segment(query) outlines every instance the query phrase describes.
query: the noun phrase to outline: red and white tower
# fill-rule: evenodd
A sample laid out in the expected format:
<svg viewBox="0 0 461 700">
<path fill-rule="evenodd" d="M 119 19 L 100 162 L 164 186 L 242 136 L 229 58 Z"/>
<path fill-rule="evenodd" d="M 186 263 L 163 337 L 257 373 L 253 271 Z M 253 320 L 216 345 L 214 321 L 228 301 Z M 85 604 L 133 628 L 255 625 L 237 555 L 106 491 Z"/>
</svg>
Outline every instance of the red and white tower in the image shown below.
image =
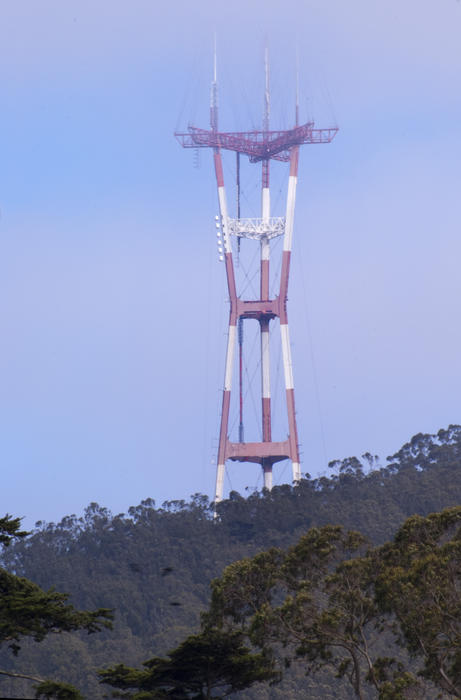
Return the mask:
<svg viewBox="0 0 461 700">
<path fill-rule="evenodd" d="M 302 144 L 330 143 L 338 131 L 337 127 L 318 129 L 312 121 L 298 125 L 298 94 L 296 98 L 296 117 L 293 129 L 280 131 L 270 130 L 270 101 L 268 56 L 266 48 L 265 64 L 264 120 L 262 129 L 245 132 L 219 132 L 218 127 L 218 113 L 216 51 L 210 105 L 210 130 L 189 126 L 186 133 L 176 132 L 175 137 L 184 148 L 212 148 L 213 152 L 220 215 L 218 224 L 222 227 L 222 243 L 230 305 L 229 322 L 217 464 L 215 502 L 221 501 L 223 496 L 225 465 L 227 460 L 261 464 L 264 476 L 264 487 L 271 490 L 273 463 L 288 459 L 292 462 L 292 479 L 295 484 L 301 479 L 300 462 L 295 407 L 293 373 L 287 311 L 287 302 L 298 170 L 299 149 Z M 243 322 L 250 319 L 258 321 L 260 329 L 261 400 L 261 442 L 245 442 L 243 432 L 242 356 L 243 334 Z M 223 172 L 222 150 L 236 152 L 236 175 L 237 193 L 240 186 L 240 155 L 246 155 L 251 163 L 262 163 L 261 192 L 261 218 L 241 218 L 240 213 L 240 200 L 237 196 L 237 209 L 235 219 L 229 215 Z M 283 441 L 272 440 L 272 423 L 269 326 L 271 321 L 278 318 L 280 323 L 280 338 L 284 371 L 288 433 Z M 244 239 L 258 242 L 260 247 L 259 299 L 242 299 L 237 290 L 232 241 Z M 289 171 L 285 217 L 271 217 L 270 196 L 270 160 L 289 162 Z M 229 439 L 229 418 L 236 343 L 239 349 L 238 367 L 239 383 L 239 422 L 238 441 L 234 442 Z M 272 240 L 283 235 L 283 246 L 278 293 L 271 299 L 269 291 L 269 277 Z"/>
</svg>

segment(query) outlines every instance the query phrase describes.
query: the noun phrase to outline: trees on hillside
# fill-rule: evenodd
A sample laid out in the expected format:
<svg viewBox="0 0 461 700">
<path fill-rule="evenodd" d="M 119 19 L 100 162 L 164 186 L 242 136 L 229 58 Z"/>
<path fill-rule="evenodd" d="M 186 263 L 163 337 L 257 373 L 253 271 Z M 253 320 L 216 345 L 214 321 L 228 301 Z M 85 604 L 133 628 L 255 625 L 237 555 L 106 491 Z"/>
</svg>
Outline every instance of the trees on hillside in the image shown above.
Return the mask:
<svg viewBox="0 0 461 700">
<path fill-rule="evenodd" d="M 84 630 L 90 634 L 111 625 L 112 614 L 110 610 L 101 608 L 94 611 L 79 611 L 67 602 L 68 595 L 51 590 L 45 592 L 39 586 L 25 578 L 17 576 L 0 568 L 0 644 L 7 644 L 14 655 L 18 655 L 21 648 L 21 640 L 28 637 L 40 643 L 48 634 Z M 51 681 L 13 671 L 0 670 L 0 675 L 16 678 L 28 678 L 36 683 L 36 697 L 55 698 L 62 700 L 79 700 L 82 696 L 77 690 L 68 684 Z M 0 518 L 0 543 L 7 548 L 14 539 L 22 539 L 28 534 L 20 529 L 20 519 L 7 516 Z"/>
<path fill-rule="evenodd" d="M 392 541 L 380 547 L 371 547 L 361 534 L 332 525 L 311 529 L 287 552 L 275 547 L 227 566 L 221 577 L 213 581 L 210 609 L 202 616 L 202 632 L 189 637 L 165 658 L 155 657 L 145 663 L 142 670 L 119 665 L 101 672 L 102 682 L 125 691 L 124 697 L 134 700 L 165 697 L 200 698 L 222 697 L 260 681 L 277 680 L 276 667 L 281 677 L 284 668 L 295 662 L 301 663 L 307 676 L 326 669 L 333 677 L 348 679 L 358 700 L 372 696 L 384 700 L 420 700 L 425 697 L 461 697 L 461 506 L 426 517 L 414 516 L 406 521 Z"/>
<path fill-rule="evenodd" d="M 358 533 L 346 532 L 339 526 L 326 526 L 322 528 L 313 528 L 286 552 L 273 550 L 234 564 L 227 568 L 221 578 L 213 582 L 211 607 L 204 619 L 205 624 L 224 629 L 243 628 L 254 645 L 279 658 L 284 666 L 295 660 L 302 660 L 306 673 L 311 674 L 325 667 L 336 676 L 348 678 L 358 698 L 365 699 L 364 686 L 368 681 L 379 687 L 377 667 L 382 675 L 384 661 L 375 650 L 371 632 L 382 621 L 373 593 L 373 581 L 377 575 L 374 559 L 364 554 L 365 538 Z"/>
<path fill-rule="evenodd" d="M 151 656 L 162 657 L 199 628 L 200 614 L 209 603 L 209 582 L 231 562 L 246 558 L 251 562 L 254 554 L 276 547 L 282 563 L 286 549 L 299 541 L 311 526 L 320 529 L 331 522 L 364 533 L 375 546 L 391 538 L 406 518 L 415 513 L 423 515 L 461 503 L 461 426 L 452 426 L 433 435 L 416 435 L 380 468 L 373 456 L 337 461 L 329 477 L 303 479 L 295 489 L 288 485 L 277 486 L 269 493 L 255 492 L 245 499 L 237 494 L 219 504 L 220 519 L 213 521 L 213 509 L 204 496 L 196 496 L 186 502 L 174 501 L 158 506 L 150 499 L 116 516 L 93 503 L 82 516 L 70 515 L 57 524 L 41 522 L 30 537 L 3 549 L 0 563 L 6 570 L 33 580 L 45 591 L 55 584 L 57 590 L 68 591 L 76 608 L 112 607 L 118 611 L 112 634 L 48 636 L 41 645 L 25 641 L 19 659 L 22 671 L 46 678 L 66 678 L 93 700 L 102 700 L 108 686 L 100 686 L 94 669 L 112 667 L 119 660 L 134 668 Z M 280 700 L 305 694 L 312 698 L 352 700 L 352 686 L 328 676 L 328 669 L 304 679 L 302 664 L 292 664 L 281 685 L 271 688 L 271 698 Z M 0 667 L 15 671 L 10 662 L 18 663 L 5 643 L 0 657 Z M 388 654 L 407 664 L 388 629 L 386 639 L 394 650 Z M 378 656 L 386 656 L 383 630 L 371 650 Z M 245 700 L 264 698 L 265 691 L 257 686 L 244 693 Z M 4 695 L 20 695 L 9 681 L 3 680 Z M 372 686 L 362 677 L 363 692 L 373 693 Z M 351 559 L 362 556 L 365 548 L 346 555 Z M 376 632 L 371 621 L 367 628 L 372 642 Z M 393 671 L 398 671 L 397 664 L 388 673 L 391 683 Z M 272 589 L 272 606 L 278 600 Z M 429 700 L 434 700 L 435 691 L 429 692 Z M 408 684 L 407 676 L 398 683 Z M 350 674 L 352 661 L 346 670 Z"/>
<path fill-rule="evenodd" d="M 222 577 L 213 582 L 211 607 L 204 619 L 205 624 L 225 630 L 242 629 L 255 646 L 287 663 L 301 661 L 309 675 L 324 667 L 332 670 L 336 676 L 348 678 L 358 699 L 365 699 L 367 686 L 372 686 L 381 700 L 424 697 L 419 678 L 428 679 L 442 692 L 461 699 L 461 506 L 424 518 L 415 516 L 407 520 L 390 543 L 378 548 L 366 547 L 366 541 L 361 535 L 332 526 L 311 529 L 297 544 L 286 552 L 271 550 L 227 567 Z M 413 664 L 408 666 L 408 656 L 413 657 Z M 416 668 L 418 677 L 410 671 Z"/>
<path fill-rule="evenodd" d="M 440 689 L 453 696 L 461 698 L 461 507 L 433 514 L 426 518 L 415 516 L 409 519 L 398 532 L 393 542 L 384 546 L 379 550 L 380 564 L 380 575 L 376 582 L 376 598 L 381 609 L 396 619 L 400 635 L 399 640 L 411 654 L 422 660 L 421 676 L 432 680 Z"/>
<path fill-rule="evenodd" d="M 421 678 L 430 681 L 442 692 L 461 699 L 461 506 L 424 518 L 416 516 L 408 520 L 389 544 L 372 549 L 360 533 L 346 532 L 339 526 L 314 527 L 286 552 L 274 548 L 230 565 L 213 583 L 210 609 L 203 617 L 202 634 L 190 637 L 169 654 L 168 659 L 154 658 L 144 664 L 145 670 L 137 670 L 120 665 L 101 673 L 103 682 L 129 692 L 126 696 L 134 699 L 164 697 L 189 698 L 222 697 L 236 690 L 248 687 L 258 680 L 275 679 L 272 663 L 278 660 L 280 670 L 295 661 L 301 662 L 309 675 L 323 668 L 349 681 L 357 698 L 365 700 L 371 687 L 379 700 L 399 700 L 424 697 L 425 691 Z M 244 638 L 254 651 L 243 645 Z"/>
</svg>

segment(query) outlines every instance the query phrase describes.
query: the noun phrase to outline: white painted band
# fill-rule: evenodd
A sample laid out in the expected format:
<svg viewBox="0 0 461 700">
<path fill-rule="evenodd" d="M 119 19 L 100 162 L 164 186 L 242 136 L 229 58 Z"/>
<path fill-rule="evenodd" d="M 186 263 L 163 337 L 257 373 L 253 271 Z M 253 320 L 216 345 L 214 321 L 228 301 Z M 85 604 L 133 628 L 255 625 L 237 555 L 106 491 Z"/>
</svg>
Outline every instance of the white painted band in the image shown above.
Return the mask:
<svg viewBox="0 0 461 700">
<path fill-rule="evenodd" d="M 223 498 L 223 492 L 224 478 L 225 468 L 224 464 L 218 464 L 217 468 L 216 479 L 215 499 L 215 503 L 219 503 Z"/>
<path fill-rule="evenodd" d="M 236 332 L 236 326 L 230 324 L 228 334 L 228 341 L 226 357 L 225 376 L 224 387 L 224 391 L 231 391 L 233 369 L 234 355 Z"/>
<path fill-rule="evenodd" d="M 270 219 L 270 192 L 269 188 L 262 188 L 262 218 L 266 220 Z"/>
<path fill-rule="evenodd" d="M 287 324 L 281 324 L 280 326 L 282 349 L 284 368 L 286 390 L 294 389 L 293 375 L 291 353 L 289 333 L 289 329 Z"/>
<path fill-rule="evenodd" d="M 262 239 L 261 237 L 261 260 L 269 260 L 270 258 L 270 243 L 267 237 L 263 237 Z"/>
<path fill-rule="evenodd" d="M 272 490 L 272 484 L 273 486 L 272 479 L 272 468 L 269 472 L 269 470 L 264 472 L 264 488 L 270 491 Z"/>
<path fill-rule="evenodd" d="M 292 466 L 293 482 L 299 482 L 301 479 L 301 473 L 300 464 L 293 461 Z"/>
<path fill-rule="evenodd" d="M 264 223 L 264 221 L 268 222 L 270 217 L 270 192 L 269 188 L 262 188 L 262 217 Z M 261 260 L 269 260 L 270 254 L 270 245 L 269 241 L 267 237 L 261 239 Z"/>
<path fill-rule="evenodd" d="M 286 215 L 285 230 L 283 250 L 286 251 L 291 251 L 292 245 L 294 218 L 295 202 L 296 196 L 297 176 L 290 176 L 288 184 L 287 203 Z"/>
<path fill-rule="evenodd" d="M 268 331 L 261 331 L 261 365 L 262 387 L 262 398 L 270 398 L 270 356 L 269 333 Z"/>
<path fill-rule="evenodd" d="M 222 220 L 223 238 L 224 248 L 226 254 L 232 252 L 228 224 L 228 217 L 227 204 L 225 190 L 224 186 L 220 186 L 218 189 L 218 194 L 219 206 Z"/>
</svg>

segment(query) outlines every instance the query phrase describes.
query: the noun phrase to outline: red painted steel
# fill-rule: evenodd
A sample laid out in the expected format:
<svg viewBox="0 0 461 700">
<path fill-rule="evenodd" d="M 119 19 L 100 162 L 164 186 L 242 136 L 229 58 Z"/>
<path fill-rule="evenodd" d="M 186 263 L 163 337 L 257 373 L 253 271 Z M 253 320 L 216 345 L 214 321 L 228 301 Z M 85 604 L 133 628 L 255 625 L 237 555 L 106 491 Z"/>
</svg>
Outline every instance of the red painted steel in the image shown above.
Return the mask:
<svg viewBox="0 0 461 700">
<path fill-rule="evenodd" d="M 237 319 L 237 298 L 235 278 L 233 260 L 232 253 L 225 253 L 225 262 L 228 286 L 230 302 L 230 324 L 236 325 Z"/>
<path fill-rule="evenodd" d="M 265 301 L 269 301 L 269 260 L 261 260 L 261 269 L 260 290 L 261 300 Z"/>
<path fill-rule="evenodd" d="M 219 150 L 216 150 L 214 154 L 215 171 L 217 183 L 218 188 L 224 186 L 223 170 L 222 163 L 222 159 Z"/>
<path fill-rule="evenodd" d="M 283 251 L 282 258 L 282 265 L 280 287 L 280 291 L 278 299 L 279 303 L 279 314 L 281 323 L 288 323 L 287 316 L 287 310 L 286 306 L 287 302 L 289 276 L 291 256 L 291 251 Z"/>
<path fill-rule="evenodd" d="M 226 444 L 226 458 L 235 461 L 247 461 L 257 463 L 261 463 L 262 459 L 273 462 L 280 461 L 291 457 L 289 441 L 277 442 L 236 443 L 228 440 Z"/>
<path fill-rule="evenodd" d="M 262 397 L 262 414 L 263 442 L 271 442 L 271 399 L 267 397 Z"/>
<path fill-rule="evenodd" d="M 323 129 L 314 128 L 314 122 L 309 122 L 290 130 L 276 131 L 222 132 L 201 129 L 190 125 L 187 132 L 176 132 L 175 136 L 181 145 L 186 148 L 214 148 L 235 151 L 248 156 L 251 162 L 256 162 L 271 159 L 288 162 L 290 158 L 291 148 L 305 144 L 312 144 L 331 143 L 338 130 L 337 126 Z"/>
<path fill-rule="evenodd" d="M 219 437 L 218 458 L 218 464 L 224 464 L 226 460 L 226 455 L 228 443 L 228 438 L 227 434 L 229 419 L 230 401 L 231 391 L 223 391 L 223 393 L 220 433 Z"/>
<path fill-rule="evenodd" d="M 243 425 L 243 319 L 239 317 L 238 328 L 239 358 L 239 442 L 243 442 L 243 434 L 244 430 Z"/>
<path fill-rule="evenodd" d="M 267 158 L 262 161 L 262 187 L 265 188 L 269 188 L 269 161 Z"/>
<path fill-rule="evenodd" d="M 294 389 L 286 389 L 286 395 L 288 418 L 288 422 L 289 434 L 288 438 L 290 455 L 293 462 L 300 463 L 299 451 L 298 436 L 295 410 Z"/>
<path fill-rule="evenodd" d="M 290 176 L 297 176 L 298 171 L 299 155 L 299 146 L 294 148 L 293 149 L 290 154 Z"/>
</svg>

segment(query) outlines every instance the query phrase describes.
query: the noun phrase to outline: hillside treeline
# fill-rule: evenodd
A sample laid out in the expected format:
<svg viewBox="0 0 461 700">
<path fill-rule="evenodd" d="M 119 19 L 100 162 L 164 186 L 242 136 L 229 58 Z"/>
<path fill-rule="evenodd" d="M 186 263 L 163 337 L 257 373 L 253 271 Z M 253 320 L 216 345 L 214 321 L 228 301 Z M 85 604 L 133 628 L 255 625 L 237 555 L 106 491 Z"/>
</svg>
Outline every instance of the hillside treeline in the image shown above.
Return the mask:
<svg viewBox="0 0 461 700">
<path fill-rule="evenodd" d="M 96 503 L 89 506 L 82 517 L 67 516 L 59 524 L 40 522 L 30 537 L 13 545 L 3 552 L 1 565 L 11 572 L 30 579 L 46 590 L 52 587 L 70 593 L 70 602 L 80 609 L 113 608 L 115 613 L 114 631 L 94 635 L 64 634 L 41 643 L 25 642 L 18 658 L 2 649 L 0 667 L 65 680 L 79 687 L 88 698 L 101 699 L 111 691 L 99 684 L 96 670 L 122 662 L 135 667 L 154 655 L 163 655 L 199 627 L 200 614 L 209 605 L 211 580 L 221 574 L 226 565 L 272 547 L 286 548 L 294 545 L 309 528 L 333 524 L 361 532 L 376 545 L 390 539 L 405 519 L 414 514 L 424 515 L 461 503 L 461 426 L 450 426 L 434 435 L 416 435 L 381 467 L 372 455 L 348 458 L 331 464 L 331 477 L 305 478 L 297 487 L 277 486 L 269 493 L 254 493 L 246 499 L 234 492 L 220 505 L 218 522 L 213 520 L 211 504 L 205 496 L 197 494 L 188 501 L 170 501 L 158 508 L 151 498 L 129 509 L 127 514 L 114 515 Z M 353 698 L 352 690 L 346 682 L 335 680 L 326 672 L 306 680 L 301 669 L 294 667 L 290 676 L 269 691 L 260 687 L 240 693 L 240 698 L 294 698 L 302 693 L 314 698 Z M 0 680 L 0 694 L 14 698 L 31 694 L 25 681 Z"/>
</svg>

